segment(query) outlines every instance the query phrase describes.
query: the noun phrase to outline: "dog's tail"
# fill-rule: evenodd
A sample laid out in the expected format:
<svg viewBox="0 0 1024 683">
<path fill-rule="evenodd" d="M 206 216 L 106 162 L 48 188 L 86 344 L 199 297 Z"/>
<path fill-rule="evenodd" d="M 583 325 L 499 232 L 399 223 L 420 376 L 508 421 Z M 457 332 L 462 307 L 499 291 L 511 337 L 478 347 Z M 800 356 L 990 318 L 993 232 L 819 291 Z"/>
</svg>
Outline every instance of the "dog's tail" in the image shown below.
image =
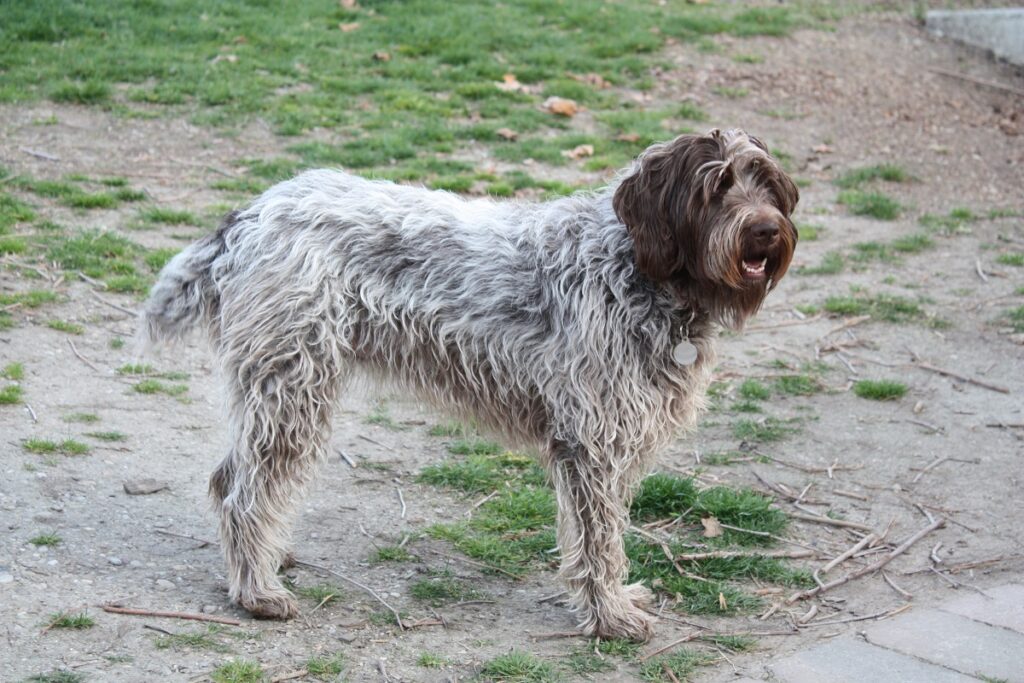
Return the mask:
<svg viewBox="0 0 1024 683">
<path fill-rule="evenodd" d="M 209 330 L 219 309 L 220 294 L 213 279 L 212 271 L 213 263 L 227 251 L 226 235 L 238 221 L 239 212 L 232 212 L 226 216 L 217 231 L 200 239 L 178 254 L 165 265 L 150 293 L 141 316 L 141 323 L 138 335 L 138 350 L 143 351 L 163 342 L 169 342 L 182 338 L 191 330 L 201 324 Z"/>
</svg>

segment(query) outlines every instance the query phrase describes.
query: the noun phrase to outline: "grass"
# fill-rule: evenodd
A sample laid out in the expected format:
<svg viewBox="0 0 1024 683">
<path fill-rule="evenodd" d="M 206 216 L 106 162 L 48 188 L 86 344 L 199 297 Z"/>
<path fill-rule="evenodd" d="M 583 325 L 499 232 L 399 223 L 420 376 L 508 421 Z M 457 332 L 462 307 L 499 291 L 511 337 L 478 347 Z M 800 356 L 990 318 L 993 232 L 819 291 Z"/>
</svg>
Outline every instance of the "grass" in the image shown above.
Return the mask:
<svg viewBox="0 0 1024 683">
<path fill-rule="evenodd" d="M 84 333 L 85 329 L 82 325 L 68 321 L 54 319 L 47 322 L 47 326 L 52 329 L 69 334 L 76 335 L 80 335 Z"/>
<path fill-rule="evenodd" d="M 218 667 L 209 675 L 214 683 L 263 683 L 265 676 L 261 667 L 258 663 L 246 660 L 233 660 Z"/>
<path fill-rule="evenodd" d="M 95 431 L 93 432 L 87 432 L 83 435 L 99 440 L 109 442 L 122 442 L 128 439 L 127 435 L 118 431 Z"/>
<path fill-rule="evenodd" d="M 93 413 L 86 413 L 80 412 L 66 415 L 62 418 L 65 422 L 90 423 L 94 423 L 100 420 L 99 416 Z"/>
<path fill-rule="evenodd" d="M 524 652 L 513 650 L 507 654 L 496 657 L 485 663 L 481 669 L 480 674 L 483 680 L 507 683 L 554 683 L 560 679 L 553 666 L 531 654 Z"/>
<path fill-rule="evenodd" d="M 796 431 L 795 427 L 790 426 L 785 422 L 773 417 L 767 417 L 759 420 L 747 419 L 738 420 L 733 426 L 733 433 L 735 437 L 745 441 L 766 442 L 780 441 Z"/>
<path fill-rule="evenodd" d="M 343 672 L 345 661 L 344 655 L 339 653 L 328 656 L 317 656 L 309 658 L 305 663 L 304 667 L 310 675 L 319 680 L 333 680 Z"/>
<path fill-rule="evenodd" d="M 893 220 L 899 217 L 901 210 L 900 203 L 888 196 L 879 192 L 867 192 L 859 190 L 843 190 L 837 198 L 838 203 L 847 206 L 854 215 L 871 217 L 880 220 Z"/>
<path fill-rule="evenodd" d="M 708 653 L 700 653 L 682 649 L 678 649 L 670 654 L 653 658 L 645 662 L 640 668 L 639 675 L 642 680 L 657 683 L 672 683 L 673 678 L 678 681 L 688 680 L 690 676 L 698 667 L 710 664 L 714 660 L 714 656 Z M 672 671 L 672 676 L 667 675 L 666 670 Z"/>
<path fill-rule="evenodd" d="M 822 388 L 820 383 L 814 378 L 808 375 L 787 375 L 777 378 L 775 382 L 775 387 L 778 392 L 784 394 L 802 396 L 807 396 L 819 392 Z"/>
<path fill-rule="evenodd" d="M 456 489 L 468 493 L 483 493 L 492 491 L 500 487 L 508 480 L 522 480 L 535 486 L 544 484 L 544 475 L 531 458 L 514 453 L 496 454 L 474 452 L 462 461 L 454 459 L 426 467 L 416 479 L 422 483 Z"/>
<path fill-rule="evenodd" d="M 872 400 L 883 401 L 895 400 L 900 398 L 905 395 L 908 389 L 906 385 L 898 381 L 886 380 L 860 380 L 854 384 L 853 389 L 855 394 L 859 397 Z"/>
<path fill-rule="evenodd" d="M 740 397 L 747 400 L 760 401 L 767 400 L 770 396 L 770 390 L 765 385 L 758 381 L 753 379 L 747 379 L 739 386 L 738 393 Z"/>
<path fill-rule="evenodd" d="M 46 673 L 33 675 L 25 679 L 25 683 L 84 683 L 85 679 L 84 675 L 67 670 L 57 670 Z"/>
<path fill-rule="evenodd" d="M 381 427 L 390 431 L 403 431 L 407 429 L 406 427 L 397 423 L 388 412 L 387 405 L 382 402 L 378 402 L 371 413 L 364 419 L 364 423 Z"/>
<path fill-rule="evenodd" d="M 445 658 L 430 652 L 422 652 L 417 659 L 417 666 L 425 668 L 442 668 L 448 664 L 448 660 Z"/>
<path fill-rule="evenodd" d="M 170 396 L 181 396 L 188 392 L 188 386 L 183 384 L 167 384 L 159 380 L 150 378 L 151 379 L 145 379 L 133 385 L 133 391 L 144 395 L 164 394 Z"/>
<path fill-rule="evenodd" d="M 86 444 L 70 439 L 58 442 L 43 439 L 31 438 L 22 442 L 23 449 L 29 452 L 39 454 L 52 454 L 59 453 L 70 456 L 86 454 L 90 452 L 90 447 Z"/>
<path fill-rule="evenodd" d="M 1008 310 L 1004 315 L 1005 320 L 1009 323 L 1014 332 L 1024 332 L 1024 306 L 1021 306 Z"/>
<path fill-rule="evenodd" d="M 843 254 L 837 251 L 830 251 L 824 255 L 821 262 L 816 266 L 807 266 L 799 268 L 796 272 L 801 275 L 832 275 L 840 273 L 844 269 L 845 261 Z"/>
<path fill-rule="evenodd" d="M 431 577 L 422 579 L 412 584 L 410 591 L 411 596 L 416 599 L 427 603 L 434 607 L 439 607 L 449 603 L 477 599 L 485 595 L 468 584 L 453 577 L 450 573 L 445 572 Z"/>
<path fill-rule="evenodd" d="M 21 386 L 13 384 L 10 384 L 0 388 L 0 405 L 16 405 L 22 402 L 23 390 Z"/>
<path fill-rule="evenodd" d="M 205 629 L 201 629 L 190 632 L 182 632 L 169 635 L 162 635 L 155 640 L 154 644 L 157 649 L 166 649 L 181 650 L 185 649 L 223 653 L 230 652 L 230 648 L 217 637 L 225 633 L 224 627 L 209 624 Z"/>
<path fill-rule="evenodd" d="M 1010 252 L 1001 254 L 996 258 L 996 262 L 1002 265 L 1017 267 L 1024 267 L 1024 252 Z"/>
<path fill-rule="evenodd" d="M 49 533 L 41 534 L 29 540 L 30 543 L 37 546 L 55 546 L 62 542 L 61 537 L 55 533 Z"/>
<path fill-rule="evenodd" d="M 19 381 L 24 379 L 24 365 L 18 361 L 9 363 L 0 370 L 0 376 L 10 380 Z"/>
<path fill-rule="evenodd" d="M 324 605 L 345 595 L 343 589 L 333 585 L 327 584 L 321 584 L 317 585 L 304 587 L 294 587 L 295 593 L 319 604 Z"/>
<path fill-rule="evenodd" d="M 386 546 L 377 548 L 370 557 L 371 564 L 378 564 L 386 562 L 411 562 L 416 560 L 416 557 L 400 546 L 395 545 L 393 546 Z"/>
<path fill-rule="evenodd" d="M 908 182 L 912 177 L 901 167 L 890 164 L 877 165 L 850 170 L 835 180 L 837 186 L 844 189 L 855 189 L 866 183 L 880 180 L 895 183 Z"/>
<path fill-rule="evenodd" d="M 95 621 L 84 612 L 75 614 L 65 612 L 61 613 L 56 613 L 51 615 L 47 625 L 52 629 L 60 629 L 83 630 L 91 628 L 95 625 Z"/>
<path fill-rule="evenodd" d="M 59 296 L 55 292 L 48 290 L 29 290 L 29 291 L 14 293 L 0 293 L 0 306 L 8 307 L 11 306 L 21 306 L 33 309 L 38 308 L 46 304 L 55 302 L 59 300 Z"/>
<path fill-rule="evenodd" d="M 849 316 L 870 315 L 873 319 L 896 323 L 920 322 L 924 321 L 933 326 L 944 326 L 943 321 L 930 315 L 916 302 L 901 296 L 885 294 L 871 295 L 855 292 L 852 296 L 834 296 L 827 298 L 822 307 L 824 311 L 834 315 Z"/>
<path fill-rule="evenodd" d="M 158 207 L 150 207 L 140 212 L 140 218 L 147 223 L 151 223 L 169 225 L 191 225 L 196 226 L 201 225 L 201 221 L 190 212 L 182 210 L 175 210 Z"/>
</svg>

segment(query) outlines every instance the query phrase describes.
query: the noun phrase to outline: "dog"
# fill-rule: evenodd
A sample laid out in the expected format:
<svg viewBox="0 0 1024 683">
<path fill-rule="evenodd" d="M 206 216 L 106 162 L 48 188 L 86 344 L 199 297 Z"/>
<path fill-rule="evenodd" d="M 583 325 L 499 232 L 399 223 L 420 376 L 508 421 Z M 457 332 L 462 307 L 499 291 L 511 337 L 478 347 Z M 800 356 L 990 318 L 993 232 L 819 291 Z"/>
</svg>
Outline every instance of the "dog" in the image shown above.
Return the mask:
<svg viewBox="0 0 1024 683">
<path fill-rule="evenodd" d="M 556 493 L 560 570 L 582 631 L 591 636 L 645 640 L 652 635 L 651 619 L 643 609 L 651 595 L 642 584 L 623 585 L 629 569 L 623 543 L 631 497 L 661 447 L 696 424 L 714 363 L 716 328 L 740 328 L 784 276 L 799 236 L 791 218 L 800 193 L 760 141 L 740 130 L 715 131 L 652 145 L 606 188 L 539 203 L 475 199 L 325 170 L 309 171 L 271 188 L 246 208 L 229 214 L 218 229 L 175 256 L 163 270 L 145 306 L 140 334 L 145 344 L 177 339 L 197 325 L 206 329 L 221 363 L 227 394 L 230 450 L 211 476 L 210 491 L 217 508 L 232 600 L 259 617 L 290 618 L 299 614 L 296 601 L 276 575 L 289 550 L 291 517 L 297 497 L 325 455 L 335 401 L 356 369 L 399 383 L 446 411 L 473 418 L 519 444 L 535 447 Z"/>
</svg>

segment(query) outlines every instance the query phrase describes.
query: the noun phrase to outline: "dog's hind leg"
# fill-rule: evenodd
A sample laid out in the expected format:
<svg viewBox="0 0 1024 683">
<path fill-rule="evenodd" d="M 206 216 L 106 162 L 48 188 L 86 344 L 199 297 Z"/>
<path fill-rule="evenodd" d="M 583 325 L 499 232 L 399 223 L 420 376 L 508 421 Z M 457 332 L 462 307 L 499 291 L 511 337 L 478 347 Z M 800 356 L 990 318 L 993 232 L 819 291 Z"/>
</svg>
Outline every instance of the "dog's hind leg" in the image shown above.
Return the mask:
<svg viewBox="0 0 1024 683">
<path fill-rule="evenodd" d="M 220 516 L 220 537 L 228 571 L 230 598 L 257 616 L 288 619 L 298 614 L 297 602 L 278 580 L 277 570 L 289 555 L 291 521 L 295 499 L 311 476 L 329 438 L 330 418 L 340 378 L 340 363 L 337 350 L 314 329 L 276 335 L 272 340 L 240 342 L 234 350 L 222 345 L 229 387 L 229 422 L 233 447 L 211 476 L 210 489 Z"/>
<path fill-rule="evenodd" d="M 644 641 L 652 635 L 651 621 L 641 608 L 649 594 L 641 585 L 625 586 L 629 565 L 624 546 L 624 534 L 628 526 L 629 483 L 622 472 L 617 472 L 612 460 L 589 454 L 582 447 L 556 443 L 549 449 L 549 464 L 558 504 L 558 539 L 562 557 L 560 573 L 568 588 L 572 602 L 580 618 L 580 626 L 585 634 L 605 638 L 625 638 Z"/>
</svg>

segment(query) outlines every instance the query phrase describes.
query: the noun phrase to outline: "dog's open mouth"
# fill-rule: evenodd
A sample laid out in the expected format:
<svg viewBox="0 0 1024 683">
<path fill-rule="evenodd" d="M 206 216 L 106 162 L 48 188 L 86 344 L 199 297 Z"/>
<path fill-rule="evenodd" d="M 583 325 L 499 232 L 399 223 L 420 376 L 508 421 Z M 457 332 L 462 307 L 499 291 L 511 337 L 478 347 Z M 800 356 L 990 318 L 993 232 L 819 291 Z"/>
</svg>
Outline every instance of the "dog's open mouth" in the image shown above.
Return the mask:
<svg viewBox="0 0 1024 683">
<path fill-rule="evenodd" d="M 767 269 L 768 259 L 765 255 L 754 258 L 744 258 L 741 265 L 744 278 L 748 280 L 759 281 L 764 280 L 767 276 Z"/>
</svg>

